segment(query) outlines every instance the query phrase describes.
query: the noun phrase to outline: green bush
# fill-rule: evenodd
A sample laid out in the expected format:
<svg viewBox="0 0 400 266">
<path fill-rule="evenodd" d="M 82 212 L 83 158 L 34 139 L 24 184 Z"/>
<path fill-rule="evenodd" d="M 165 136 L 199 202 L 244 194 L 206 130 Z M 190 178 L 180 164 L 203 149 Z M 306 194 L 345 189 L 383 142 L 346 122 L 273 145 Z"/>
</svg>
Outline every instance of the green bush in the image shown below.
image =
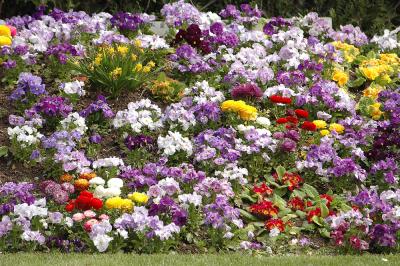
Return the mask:
<svg viewBox="0 0 400 266">
<path fill-rule="evenodd" d="M 346 24 L 352 24 L 360 26 L 365 32 L 371 36 L 376 33 L 380 32 L 385 28 L 392 28 L 400 24 L 400 1 L 390 0 L 263 0 L 256 0 L 250 2 L 258 5 L 268 17 L 277 16 L 289 17 L 301 14 L 305 14 L 311 11 L 317 12 L 320 16 L 331 16 L 335 27 Z M 35 6 L 42 4 L 46 4 L 50 7 L 57 7 L 64 10 L 74 9 L 75 10 L 82 10 L 90 13 L 103 11 L 114 12 L 118 10 L 131 11 L 141 11 L 151 13 L 159 11 L 163 4 L 174 1 L 168 0 L 140 0 L 136 1 L 132 0 L 0 0 L 0 18 L 8 17 L 16 15 L 22 15 L 31 13 Z M 234 4 L 238 5 L 250 1 L 238 0 L 195 0 L 190 1 L 197 6 L 200 10 L 208 10 L 217 12 L 227 4 Z"/>
</svg>

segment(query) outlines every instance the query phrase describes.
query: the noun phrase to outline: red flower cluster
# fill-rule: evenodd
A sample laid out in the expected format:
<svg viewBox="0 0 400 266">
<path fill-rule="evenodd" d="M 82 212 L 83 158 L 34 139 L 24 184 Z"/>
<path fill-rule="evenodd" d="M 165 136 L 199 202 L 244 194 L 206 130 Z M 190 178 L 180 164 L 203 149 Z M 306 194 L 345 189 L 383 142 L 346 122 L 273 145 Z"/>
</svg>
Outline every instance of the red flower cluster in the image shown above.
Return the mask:
<svg viewBox="0 0 400 266">
<path fill-rule="evenodd" d="M 305 203 L 304 202 L 301 198 L 296 196 L 296 197 L 291 198 L 288 202 L 287 205 L 289 207 L 293 210 L 299 210 L 303 211 L 305 207 Z"/>
<path fill-rule="evenodd" d="M 268 98 L 274 103 L 289 104 L 293 103 L 292 102 L 292 99 L 289 97 L 285 97 L 278 95 L 273 95 Z"/>
<path fill-rule="evenodd" d="M 296 173 L 292 173 L 286 172 L 283 176 L 281 182 L 284 184 L 288 185 L 288 189 L 291 191 L 292 191 L 297 188 L 299 188 L 301 183 L 304 181 L 302 177 L 298 174 Z M 274 173 L 273 176 L 276 181 L 278 181 L 278 177 L 277 173 Z"/>
<path fill-rule="evenodd" d="M 326 206 L 329 208 L 332 201 L 333 201 L 333 197 L 329 195 L 325 194 L 321 194 L 320 197 L 321 199 L 325 199 L 327 201 Z"/>
<path fill-rule="evenodd" d="M 253 188 L 253 192 L 261 195 L 272 195 L 273 191 L 273 190 L 264 183 L 259 186 L 256 186 L 256 184 Z"/>
<path fill-rule="evenodd" d="M 304 118 L 308 118 L 308 114 L 309 115 L 307 111 L 302 109 L 297 109 L 296 108 L 295 113 L 298 117 Z"/>
<path fill-rule="evenodd" d="M 285 226 L 283 221 L 280 219 L 271 219 L 265 222 L 265 227 L 269 230 L 271 230 L 275 228 L 278 228 L 280 232 L 283 232 L 285 230 Z"/>
<path fill-rule="evenodd" d="M 302 129 L 310 131 L 316 131 L 316 125 L 313 123 L 309 121 L 304 121 L 304 122 L 301 126 Z"/>
<path fill-rule="evenodd" d="M 286 115 L 288 116 L 284 117 L 281 117 L 276 120 L 277 124 L 284 124 L 291 123 L 287 125 L 286 126 L 287 129 L 297 128 L 300 119 L 304 119 L 308 118 L 309 114 L 308 111 L 301 109 L 295 109 L 294 111 L 292 110 L 288 110 Z M 315 131 L 316 127 L 312 122 L 308 121 L 304 121 L 302 125 L 301 126 L 302 129 L 306 130 Z"/>
<path fill-rule="evenodd" d="M 307 221 L 310 223 L 312 223 L 312 220 L 314 216 L 320 217 L 321 215 L 321 209 L 319 208 L 315 208 L 317 209 L 312 210 L 307 213 Z"/>
<path fill-rule="evenodd" d="M 103 204 L 102 200 L 101 200 L 97 198 L 93 197 L 93 194 L 87 191 L 82 191 L 75 200 L 70 200 L 66 207 L 65 206 L 66 211 L 71 212 L 75 209 L 84 210 L 95 209 L 97 210 L 102 208 Z"/>
<path fill-rule="evenodd" d="M 272 202 L 267 200 L 263 200 L 262 202 L 254 204 L 250 206 L 250 211 L 255 214 L 258 214 L 268 216 L 275 216 L 277 215 L 279 210 L 278 209 Z"/>
</svg>

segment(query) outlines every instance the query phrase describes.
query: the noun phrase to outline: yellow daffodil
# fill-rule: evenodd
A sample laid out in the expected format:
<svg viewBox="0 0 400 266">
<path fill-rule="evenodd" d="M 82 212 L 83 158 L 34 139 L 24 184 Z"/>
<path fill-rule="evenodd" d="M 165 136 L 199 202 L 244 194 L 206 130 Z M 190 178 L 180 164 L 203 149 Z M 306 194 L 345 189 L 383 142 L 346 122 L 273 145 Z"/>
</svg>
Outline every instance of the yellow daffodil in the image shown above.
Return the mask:
<svg viewBox="0 0 400 266">
<path fill-rule="evenodd" d="M 110 74 L 110 76 L 114 79 L 116 79 L 120 77 L 122 73 L 122 68 L 118 67 L 114 69 Z"/>
<path fill-rule="evenodd" d="M 136 64 L 136 66 L 134 68 L 134 70 L 135 72 L 139 72 L 143 69 L 143 65 L 140 63 Z"/>
<path fill-rule="evenodd" d="M 118 45 L 117 50 L 121 55 L 126 55 L 129 49 L 127 48 L 129 47 L 123 46 L 119 46 Z"/>
</svg>

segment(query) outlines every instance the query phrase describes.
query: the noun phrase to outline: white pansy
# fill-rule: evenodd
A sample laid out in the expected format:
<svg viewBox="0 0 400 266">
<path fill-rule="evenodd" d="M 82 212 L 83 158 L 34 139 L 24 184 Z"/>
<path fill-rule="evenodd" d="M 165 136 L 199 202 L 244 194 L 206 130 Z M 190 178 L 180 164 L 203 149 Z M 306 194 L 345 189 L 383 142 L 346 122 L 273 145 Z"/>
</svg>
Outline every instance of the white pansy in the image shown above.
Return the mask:
<svg viewBox="0 0 400 266">
<path fill-rule="evenodd" d="M 157 141 L 159 149 L 163 151 L 163 155 L 168 156 L 174 155 L 177 152 L 182 151 L 186 152 L 188 156 L 192 155 L 193 151 L 193 147 L 191 142 L 188 137 L 183 137 L 180 132 L 173 132 L 169 131 L 167 136 L 163 137 L 159 136 Z"/>
<path fill-rule="evenodd" d="M 11 139 L 16 139 L 16 141 L 20 143 L 21 147 L 23 147 L 24 148 L 34 144 L 38 144 L 43 136 L 36 128 L 26 125 L 22 125 L 24 126 L 16 126 L 12 128 L 10 126 L 7 131 L 10 138 Z"/>
<path fill-rule="evenodd" d="M 80 114 L 76 112 L 72 112 L 74 113 L 71 113 L 64 119 L 60 121 L 60 122 L 62 129 L 69 131 L 74 130 L 78 131 L 81 135 L 84 135 L 88 128 L 87 127 L 85 122 L 85 118 L 79 115 Z"/>
<path fill-rule="evenodd" d="M 115 167 L 124 166 L 124 163 L 122 159 L 117 157 L 110 157 L 108 158 L 98 159 L 92 163 L 92 167 L 95 169 L 103 167 Z"/>
<path fill-rule="evenodd" d="M 94 236 L 92 239 L 93 243 L 96 247 L 99 252 L 103 252 L 106 251 L 109 245 L 109 244 L 113 239 L 113 237 L 111 237 L 105 234 L 101 234 Z"/>
<path fill-rule="evenodd" d="M 153 131 L 158 129 L 162 127 L 161 114 L 161 109 L 157 106 L 151 103 L 150 99 L 143 99 L 137 102 L 132 102 L 128 104 L 128 108 L 124 110 L 118 112 L 113 120 L 113 124 L 115 128 L 120 128 L 124 126 L 129 126 L 132 131 L 139 134 L 142 130 L 147 129 Z"/>
<path fill-rule="evenodd" d="M 72 95 L 70 94 L 76 94 L 80 96 L 84 96 L 86 93 L 87 92 L 83 89 L 84 85 L 84 82 L 76 80 L 77 81 L 69 82 L 61 84 L 60 89 L 66 94 Z"/>
</svg>

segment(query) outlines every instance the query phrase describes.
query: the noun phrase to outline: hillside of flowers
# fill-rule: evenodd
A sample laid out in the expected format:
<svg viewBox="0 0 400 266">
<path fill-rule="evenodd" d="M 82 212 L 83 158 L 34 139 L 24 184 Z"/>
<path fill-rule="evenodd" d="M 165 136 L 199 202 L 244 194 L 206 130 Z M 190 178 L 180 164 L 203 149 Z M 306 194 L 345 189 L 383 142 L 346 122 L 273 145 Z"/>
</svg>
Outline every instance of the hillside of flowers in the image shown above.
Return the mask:
<svg viewBox="0 0 400 266">
<path fill-rule="evenodd" d="M 247 4 L 238 6 L 228 5 L 218 13 L 203 12 L 182 0 L 162 7 L 159 17 L 143 13 L 88 14 L 77 11 L 50 10 L 42 6 L 31 16 L 6 18 L 0 26 L 0 100 L 1 104 L 0 143 L 0 251 L 122 252 L 140 253 L 241 251 L 265 254 L 300 253 L 323 247 L 340 253 L 397 252 L 400 246 L 400 69 L 398 29 L 368 38 L 358 27 L 346 25 L 334 30 L 329 21 L 315 13 L 293 18 L 263 18 L 260 10 Z M 161 22 L 163 31 L 153 26 Z"/>
</svg>

